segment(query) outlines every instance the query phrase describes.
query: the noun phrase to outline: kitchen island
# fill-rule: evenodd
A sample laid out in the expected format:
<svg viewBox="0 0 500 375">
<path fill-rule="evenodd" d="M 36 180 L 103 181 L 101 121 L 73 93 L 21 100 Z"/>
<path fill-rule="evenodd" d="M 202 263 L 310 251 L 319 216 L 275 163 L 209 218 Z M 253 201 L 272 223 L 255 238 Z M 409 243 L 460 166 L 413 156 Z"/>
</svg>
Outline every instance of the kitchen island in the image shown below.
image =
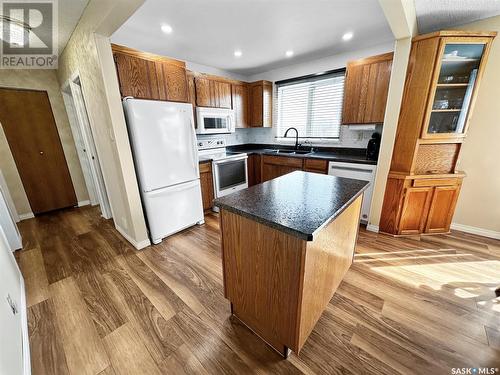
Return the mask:
<svg viewBox="0 0 500 375">
<path fill-rule="evenodd" d="M 220 208 L 220 217 L 224 286 L 225 297 L 230 301 L 232 313 L 273 348 L 286 358 L 291 350 L 299 352 L 352 263 L 358 230 L 363 191 L 368 187 L 368 182 L 297 171 L 215 200 L 215 205 Z"/>
</svg>

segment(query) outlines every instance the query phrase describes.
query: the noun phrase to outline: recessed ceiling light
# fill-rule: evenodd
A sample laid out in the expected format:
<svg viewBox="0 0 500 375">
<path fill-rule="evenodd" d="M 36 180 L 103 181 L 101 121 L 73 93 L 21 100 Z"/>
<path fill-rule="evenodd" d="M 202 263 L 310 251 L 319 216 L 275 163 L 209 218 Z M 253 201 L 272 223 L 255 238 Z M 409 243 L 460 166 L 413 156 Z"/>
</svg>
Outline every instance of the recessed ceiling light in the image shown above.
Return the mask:
<svg viewBox="0 0 500 375">
<path fill-rule="evenodd" d="M 242 51 L 240 50 L 235 50 L 234 52 L 234 56 L 237 57 L 241 57 L 242 55 Z"/>
<path fill-rule="evenodd" d="M 292 50 L 287 50 L 285 53 L 286 57 L 292 57 L 294 55 L 294 51 Z"/>
<path fill-rule="evenodd" d="M 348 40 L 352 39 L 353 35 L 353 33 L 352 32 L 349 32 L 345 33 L 342 37 L 342 38 L 344 41 L 348 41 Z"/>
<path fill-rule="evenodd" d="M 168 34 L 172 33 L 173 30 L 171 26 L 167 24 L 163 24 L 161 27 L 161 29 L 164 33 Z"/>
</svg>

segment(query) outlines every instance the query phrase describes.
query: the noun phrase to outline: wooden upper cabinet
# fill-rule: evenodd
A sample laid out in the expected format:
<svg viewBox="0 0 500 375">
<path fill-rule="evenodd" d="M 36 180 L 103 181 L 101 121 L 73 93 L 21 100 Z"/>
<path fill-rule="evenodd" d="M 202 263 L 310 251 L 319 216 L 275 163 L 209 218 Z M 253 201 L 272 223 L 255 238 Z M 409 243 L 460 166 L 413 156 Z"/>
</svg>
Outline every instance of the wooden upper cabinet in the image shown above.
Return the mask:
<svg viewBox="0 0 500 375">
<path fill-rule="evenodd" d="M 156 62 L 125 54 L 119 53 L 114 53 L 114 57 L 117 70 L 118 77 L 121 95 L 123 97 L 131 96 L 136 98 L 145 99 L 160 99 L 155 67 L 155 63 Z"/>
<path fill-rule="evenodd" d="M 113 44 L 112 49 L 118 77 L 121 95 L 123 97 L 130 96 L 143 99 L 164 100 L 182 102 L 189 102 L 188 82 L 186 75 L 185 63 L 180 61 L 148 53 Z"/>
<path fill-rule="evenodd" d="M 248 85 L 243 83 L 241 84 L 232 84 L 232 101 L 235 118 L 235 124 L 236 128 L 245 128 L 249 126 L 249 115 L 248 111 L 249 107 L 248 98 Z"/>
<path fill-rule="evenodd" d="M 161 61 L 155 63 L 157 71 L 158 83 L 160 98 L 162 100 L 181 102 L 189 102 L 188 82 L 187 80 L 185 68 Z"/>
<path fill-rule="evenodd" d="M 196 100 L 196 105 L 202 107 L 211 107 L 215 106 L 212 100 L 212 97 L 210 85 L 210 79 L 196 77 L 194 80 L 195 84 Z"/>
<path fill-rule="evenodd" d="M 231 91 L 231 84 L 227 82 L 215 81 L 210 81 L 214 88 L 213 93 L 214 91 L 214 98 L 217 108 L 223 108 L 230 109 L 232 108 Z"/>
<path fill-rule="evenodd" d="M 383 123 L 392 66 L 393 52 L 354 61 L 348 63 L 344 91 L 344 100 L 342 122 L 344 124 L 366 124 Z"/>
<path fill-rule="evenodd" d="M 196 102 L 197 106 L 206 107 L 223 108 L 232 109 L 231 90 L 231 83 L 220 81 L 211 78 L 203 77 L 195 77 Z"/>
<path fill-rule="evenodd" d="M 250 120 L 250 126 L 255 127 L 272 127 L 272 83 L 268 81 L 257 81 L 249 84 L 249 88 Z"/>
</svg>

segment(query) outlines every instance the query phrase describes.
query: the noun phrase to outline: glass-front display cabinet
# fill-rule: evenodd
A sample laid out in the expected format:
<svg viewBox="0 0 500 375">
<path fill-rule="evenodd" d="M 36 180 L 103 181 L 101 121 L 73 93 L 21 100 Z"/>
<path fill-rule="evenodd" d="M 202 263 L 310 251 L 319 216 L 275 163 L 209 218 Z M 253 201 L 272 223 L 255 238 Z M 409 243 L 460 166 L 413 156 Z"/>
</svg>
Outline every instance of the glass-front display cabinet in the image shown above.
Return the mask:
<svg viewBox="0 0 500 375">
<path fill-rule="evenodd" d="M 478 127 L 482 125 L 476 121 L 469 121 L 473 113 L 475 100 L 481 90 L 481 82 L 489 78 L 482 73 L 487 65 L 493 70 L 498 68 L 488 63 L 488 55 L 497 32 L 481 31 L 444 30 L 413 37 L 396 135 L 381 214 L 379 228 L 381 232 L 396 235 L 406 235 L 448 233 L 459 196 L 463 180 L 466 176 L 466 171 L 457 170 L 457 164 L 469 126 Z"/>
<path fill-rule="evenodd" d="M 464 135 L 475 89 L 477 85 L 478 76 L 485 51 L 486 43 L 468 43 L 444 40 L 441 47 L 441 51 L 433 86 L 426 121 L 422 134 L 422 138 L 444 138 L 450 136 L 455 137 Z"/>
</svg>

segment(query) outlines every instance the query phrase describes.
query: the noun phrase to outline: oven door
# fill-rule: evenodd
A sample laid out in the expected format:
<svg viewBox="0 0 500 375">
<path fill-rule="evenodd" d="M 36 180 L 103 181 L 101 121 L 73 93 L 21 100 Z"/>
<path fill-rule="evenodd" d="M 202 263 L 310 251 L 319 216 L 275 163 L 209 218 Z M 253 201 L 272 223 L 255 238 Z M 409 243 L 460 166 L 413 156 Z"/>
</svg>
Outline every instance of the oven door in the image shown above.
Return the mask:
<svg viewBox="0 0 500 375">
<path fill-rule="evenodd" d="M 219 197 L 227 195 L 236 191 L 244 189 L 248 187 L 247 164 L 248 155 L 229 159 L 214 161 L 213 164 L 213 169 L 215 189 L 215 193 L 216 197 Z"/>
</svg>

